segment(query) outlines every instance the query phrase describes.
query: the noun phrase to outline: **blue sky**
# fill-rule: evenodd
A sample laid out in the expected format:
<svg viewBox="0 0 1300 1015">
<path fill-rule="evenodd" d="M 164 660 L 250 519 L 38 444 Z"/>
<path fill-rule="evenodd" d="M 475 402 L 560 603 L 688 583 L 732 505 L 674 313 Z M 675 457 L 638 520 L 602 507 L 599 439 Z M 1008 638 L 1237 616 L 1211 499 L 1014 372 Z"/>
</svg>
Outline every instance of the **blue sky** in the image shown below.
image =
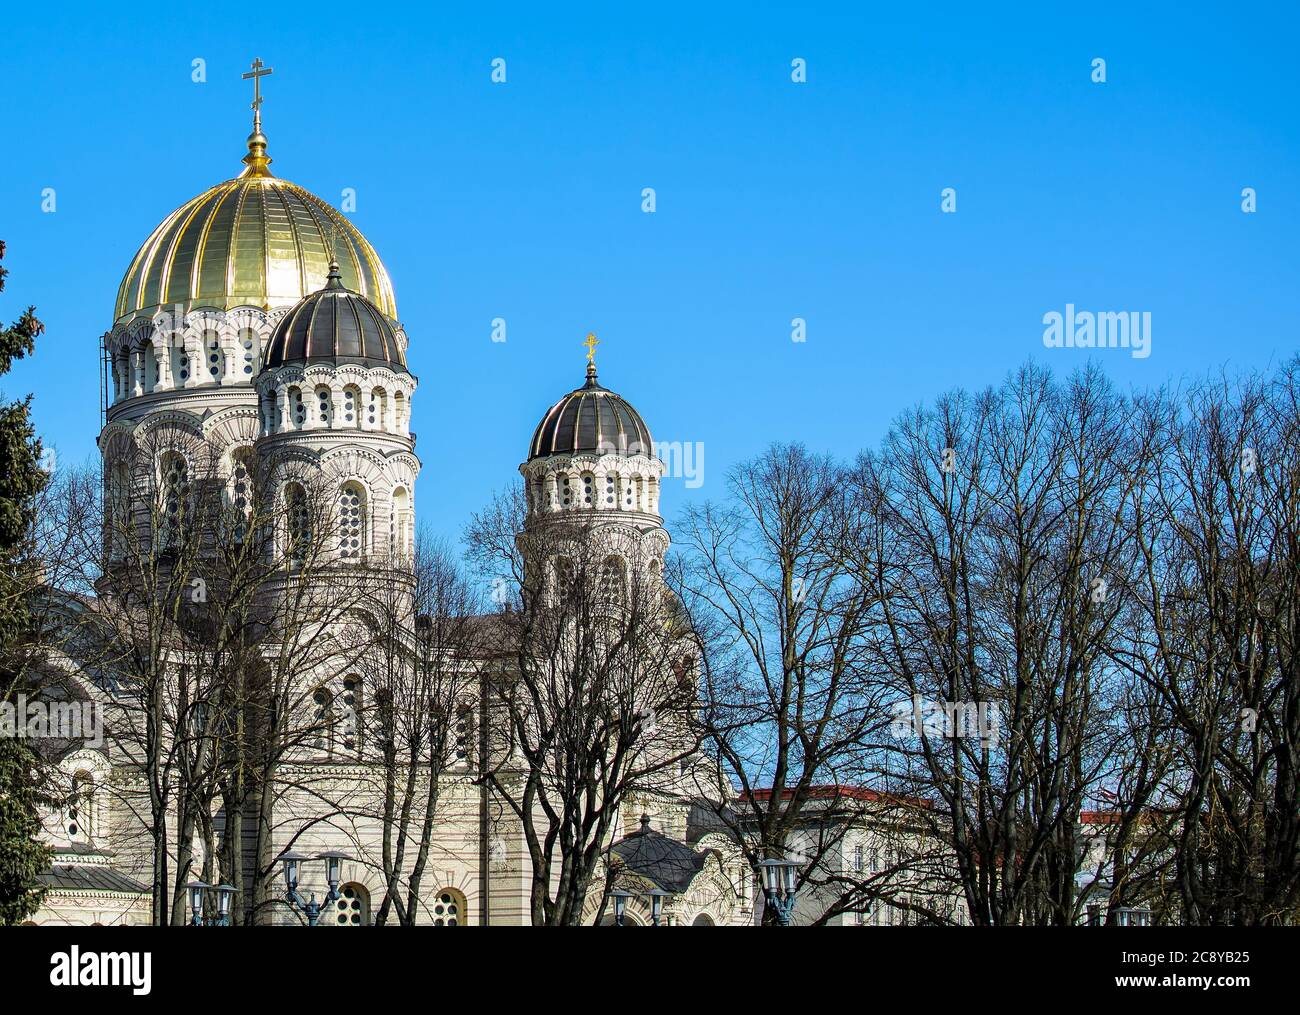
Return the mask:
<svg viewBox="0 0 1300 1015">
<path fill-rule="evenodd" d="M 66 462 L 92 455 L 98 426 L 97 337 L 110 327 L 115 290 L 138 245 L 173 207 L 241 169 L 250 94 L 240 75 L 255 55 L 272 65 L 263 117 L 276 172 L 337 205 L 346 186 L 358 194 L 353 221 L 377 248 L 393 278 L 419 384 L 413 412 L 424 469 L 416 499 L 421 522 L 448 537 L 513 476 L 541 413 L 583 378 L 583 336 L 598 332 L 601 379 L 640 408 L 657 440 L 704 443 L 704 486 L 665 483 L 667 514 L 694 498 L 723 496 L 726 468 L 773 441 L 794 439 L 846 456 L 877 442 L 896 413 L 956 385 L 983 387 L 1030 357 L 1067 373 L 1091 353 L 1043 348 L 1043 315 L 1073 302 L 1079 309 L 1152 313 L 1152 356 L 1138 361 L 1123 350 L 1093 351 L 1120 386 L 1150 386 L 1224 366 L 1268 366 L 1295 352 L 1300 128 L 1295 7 L 1263 6 L 1213 13 L 1190 4 L 1091 4 L 1075 15 L 1040 8 L 820 6 L 590 5 L 557 14 L 532 5 L 464 4 L 457 10 L 271 5 L 181 10 L 141 3 L 129 7 L 10 5 L 5 12 L 5 157 L 0 167 L 0 235 L 8 241 L 9 290 L 0 300 L 6 322 L 32 302 L 49 328 L 36 355 L 3 381 L 7 398 L 34 391 L 37 426 Z M 1242 188 L 1257 189 L 1258 213 L 1242 214 Z M 940 212 L 942 188 L 957 189 L 957 213 Z M 490 82 L 493 58 L 506 59 L 507 83 Z M 192 59 L 207 60 L 207 83 L 191 82 Z M 807 83 L 791 82 L 793 58 L 807 60 Z M 56 189 L 57 212 L 41 213 L 41 191 Z M 507 320 L 507 342 L 490 341 L 495 317 Z M 806 342 L 790 341 L 794 317 L 807 320 Z M 656 213 L 641 211 L 643 187 L 657 191 Z M 1106 59 L 1106 83 L 1090 81 L 1095 57 Z"/>
</svg>

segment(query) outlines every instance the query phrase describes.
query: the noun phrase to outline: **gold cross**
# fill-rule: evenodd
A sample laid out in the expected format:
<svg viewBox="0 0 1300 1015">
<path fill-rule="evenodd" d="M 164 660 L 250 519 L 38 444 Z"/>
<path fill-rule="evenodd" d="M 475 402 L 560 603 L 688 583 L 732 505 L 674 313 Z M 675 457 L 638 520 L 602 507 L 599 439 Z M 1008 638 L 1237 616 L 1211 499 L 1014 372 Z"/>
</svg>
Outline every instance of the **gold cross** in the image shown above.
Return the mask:
<svg viewBox="0 0 1300 1015">
<path fill-rule="evenodd" d="M 600 344 L 594 333 L 589 333 L 583 345 L 587 348 L 587 359 L 589 363 L 594 363 L 595 347 Z"/>
<path fill-rule="evenodd" d="M 259 56 L 251 64 L 252 70 L 241 75 L 241 79 L 254 79 L 255 97 L 251 106 L 255 114 L 255 129 L 260 129 L 260 107 L 263 101 L 260 92 L 260 77 L 273 74 L 273 68 L 265 67 Z"/>
</svg>

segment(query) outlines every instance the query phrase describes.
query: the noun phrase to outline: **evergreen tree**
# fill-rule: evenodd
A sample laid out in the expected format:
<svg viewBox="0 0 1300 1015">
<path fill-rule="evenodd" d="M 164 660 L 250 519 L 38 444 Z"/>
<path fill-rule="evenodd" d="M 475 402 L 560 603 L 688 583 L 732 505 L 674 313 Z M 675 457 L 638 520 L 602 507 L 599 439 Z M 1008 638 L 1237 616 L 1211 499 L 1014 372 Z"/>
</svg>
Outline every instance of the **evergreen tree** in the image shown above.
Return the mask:
<svg viewBox="0 0 1300 1015">
<path fill-rule="evenodd" d="M 0 702 L 12 696 L 17 675 L 13 649 L 24 641 L 29 621 L 26 601 L 31 563 L 23 560 L 19 549 L 32 523 L 35 500 L 49 478 L 40 466 L 41 447 L 30 418 L 30 397 L 0 405 Z M 40 826 L 38 807 L 39 758 L 22 740 L 0 734 L 0 926 L 20 923 L 39 908 L 44 892 L 37 876 L 50 865 L 51 850 L 38 841 Z M 0 375 L 7 374 L 14 361 L 34 352 L 34 340 L 44 329 L 30 305 L 14 324 L 0 330 Z M 8 271 L 0 264 L 0 293 Z M 0 240 L 0 260 L 6 248 Z"/>
</svg>

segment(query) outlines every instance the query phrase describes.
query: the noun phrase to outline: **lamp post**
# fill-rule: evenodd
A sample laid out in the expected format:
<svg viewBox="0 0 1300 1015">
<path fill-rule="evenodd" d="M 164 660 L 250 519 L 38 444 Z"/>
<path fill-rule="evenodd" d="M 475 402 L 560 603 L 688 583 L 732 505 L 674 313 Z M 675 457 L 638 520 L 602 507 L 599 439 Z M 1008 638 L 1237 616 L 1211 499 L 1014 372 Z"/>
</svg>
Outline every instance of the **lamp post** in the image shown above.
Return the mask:
<svg viewBox="0 0 1300 1015">
<path fill-rule="evenodd" d="M 301 864 L 311 858 L 301 853 L 291 850 L 281 855 L 284 866 L 286 889 L 285 900 L 291 908 L 306 915 L 309 926 L 317 926 L 323 906 L 336 901 L 340 896 L 338 891 L 342 861 L 352 859 L 348 854 L 333 850 L 322 852 L 315 859 L 326 860 L 326 879 L 330 889 L 322 903 L 318 903 L 314 893 L 306 901 L 298 891 Z"/>
<path fill-rule="evenodd" d="M 625 926 L 626 910 L 628 900 L 645 897 L 650 899 L 652 926 L 661 926 L 663 906 L 665 901 L 674 897 L 673 893 L 657 887 L 644 892 L 634 892 L 622 890 L 613 890 L 608 893 L 608 897 L 614 901 L 615 926 Z"/>
<path fill-rule="evenodd" d="M 790 860 L 770 859 L 760 862 L 766 904 L 776 913 L 778 924 L 783 927 L 789 925 L 796 897 L 798 863 Z"/>
<path fill-rule="evenodd" d="M 633 893 L 621 890 L 617 890 L 609 892 L 609 897 L 613 899 L 614 905 L 615 926 L 624 926 L 626 911 L 626 907 L 628 899 L 635 897 Z"/>
<path fill-rule="evenodd" d="M 671 898 L 673 894 L 660 888 L 654 888 L 647 893 L 651 900 L 652 925 L 658 927 L 661 923 L 662 911 L 665 900 Z"/>
<path fill-rule="evenodd" d="M 190 925 L 195 926 L 229 926 L 232 898 L 238 889 L 226 883 L 215 886 L 196 880 L 186 884 L 189 891 L 191 914 Z M 204 917 L 204 902 L 209 893 L 216 895 L 216 917 Z"/>
</svg>

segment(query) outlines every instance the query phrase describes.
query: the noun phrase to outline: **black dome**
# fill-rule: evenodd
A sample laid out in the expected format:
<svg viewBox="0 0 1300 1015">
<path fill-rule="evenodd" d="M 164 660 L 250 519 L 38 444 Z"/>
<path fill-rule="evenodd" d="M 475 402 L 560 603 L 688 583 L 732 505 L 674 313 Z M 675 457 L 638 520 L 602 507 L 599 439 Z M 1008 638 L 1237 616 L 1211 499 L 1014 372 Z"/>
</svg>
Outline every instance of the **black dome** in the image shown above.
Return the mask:
<svg viewBox="0 0 1300 1015">
<path fill-rule="evenodd" d="M 328 363 L 387 367 L 395 371 L 406 372 L 406 366 L 393 323 L 369 299 L 343 287 L 337 264 L 331 266 L 325 287 L 301 299 L 276 326 L 263 358 L 263 370 L 290 364 Z"/>
<path fill-rule="evenodd" d="M 607 450 L 625 454 L 652 454 L 652 442 L 649 431 L 640 414 L 619 395 L 602 387 L 597 383 L 594 365 L 589 365 L 585 385 L 564 396 L 544 415 L 535 432 L 529 449 L 529 460 L 556 454 Z"/>
</svg>

